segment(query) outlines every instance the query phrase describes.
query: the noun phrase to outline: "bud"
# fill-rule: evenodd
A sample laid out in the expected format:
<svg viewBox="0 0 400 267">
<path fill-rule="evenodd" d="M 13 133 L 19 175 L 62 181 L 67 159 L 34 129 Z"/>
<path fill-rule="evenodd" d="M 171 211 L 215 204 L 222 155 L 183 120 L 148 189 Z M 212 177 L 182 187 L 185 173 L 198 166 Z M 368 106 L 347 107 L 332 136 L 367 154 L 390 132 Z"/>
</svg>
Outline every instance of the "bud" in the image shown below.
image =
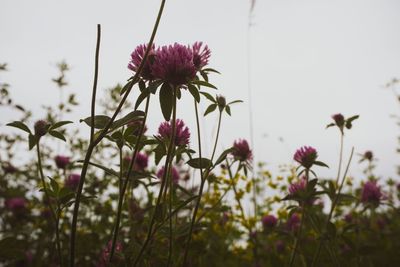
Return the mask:
<svg viewBox="0 0 400 267">
<path fill-rule="evenodd" d="M 223 110 L 221 109 L 225 108 L 226 104 L 226 100 L 224 96 L 220 95 L 219 94 L 216 98 L 217 103 L 220 110 Z"/>
<path fill-rule="evenodd" d="M 368 160 L 368 161 L 372 161 L 373 157 L 373 152 L 371 151 L 366 151 L 364 154 L 364 158 Z"/>
<path fill-rule="evenodd" d="M 336 125 L 340 128 L 342 128 L 344 126 L 345 122 L 344 116 L 341 114 L 340 113 L 332 115 L 332 119 L 334 120 Z"/>
<path fill-rule="evenodd" d="M 55 162 L 57 167 L 61 169 L 66 169 L 67 166 L 70 162 L 70 158 L 65 156 L 63 156 L 59 155 L 55 157 Z"/>
<path fill-rule="evenodd" d="M 48 123 L 44 120 L 38 120 L 34 125 L 34 131 L 36 136 L 39 137 L 44 136 L 47 132 L 48 127 Z"/>
</svg>

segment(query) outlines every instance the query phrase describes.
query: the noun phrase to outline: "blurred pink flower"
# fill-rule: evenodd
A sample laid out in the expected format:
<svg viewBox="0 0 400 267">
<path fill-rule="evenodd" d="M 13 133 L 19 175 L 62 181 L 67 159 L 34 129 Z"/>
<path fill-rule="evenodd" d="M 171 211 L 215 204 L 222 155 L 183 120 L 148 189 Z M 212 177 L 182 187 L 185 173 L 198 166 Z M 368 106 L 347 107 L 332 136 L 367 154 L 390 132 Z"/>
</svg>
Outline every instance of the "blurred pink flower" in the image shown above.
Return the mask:
<svg viewBox="0 0 400 267">
<path fill-rule="evenodd" d="M 171 169 L 172 175 L 172 179 L 173 183 L 178 184 L 180 177 L 178 170 L 173 166 L 172 167 L 172 171 Z M 157 177 L 161 179 L 162 179 L 164 175 L 165 167 L 163 166 L 157 173 Z"/>
<path fill-rule="evenodd" d="M 176 122 L 175 146 L 180 146 L 189 144 L 190 135 L 189 128 L 185 126 L 183 120 L 177 119 Z M 172 135 L 172 127 L 171 122 L 165 122 L 161 123 L 158 129 L 158 133 L 160 138 L 164 140 L 170 140 L 170 139 Z"/>
<path fill-rule="evenodd" d="M 365 204 L 372 204 L 378 206 L 383 197 L 381 190 L 382 189 L 378 186 L 376 181 L 367 181 L 364 185 L 362 189 L 361 196 L 361 201 Z"/>
<path fill-rule="evenodd" d="M 76 190 L 78 186 L 80 181 L 80 177 L 82 177 L 78 174 L 70 174 L 66 180 L 65 182 L 65 186 L 73 191 L 75 191 Z"/>
<path fill-rule="evenodd" d="M 262 223 L 265 229 L 269 229 L 274 228 L 277 224 L 278 220 L 275 216 L 271 215 L 267 215 L 262 218 Z"/>
<path fill-rule="evenodd" d="M 232 154 L 235 159 L 243 162 L 246 161 L 252 161 L 253 158 L 252 151 L 249 146 L 248 142 L 244 139 L 239 139 L 235 141 L 233 145 L 233 150 L 231 154 Z"/>
<path fill-rule="evenodd" d="M 55 162 L 57 167 L 61 169 L 66 169 L 67 166 L 70 162 L 70 158 L 65 156 L 63 156 L 59 155 L 55 157 Z"/>
<path fill-rule="evenodd" d="M 21 213 L 25 211 L 27 207 L 27 201 L 22 197 L 14 197 L 5 200 L 5 207 L 9 210 L 14 213 Z"/>
<path fill-rule="evenodd" d="M 291 184 L 290 183 L 289 190 L 289 194 L 293 196 L 301 192 L 304 192 L 306 190 L 307 186 L 307 181 L 305 177 L 303 177 L 298 180 L 298 181 Z"/>
<path fill-rule="evenodd" d="M 317 152 L 315 148 L 308 146 L 303 146 L 295 152 L 294 156 L 294 160 L 301 164 L 301 165 L 307 169 L 308 169 L 313 165 L 317 158 Z"/>
</svg>

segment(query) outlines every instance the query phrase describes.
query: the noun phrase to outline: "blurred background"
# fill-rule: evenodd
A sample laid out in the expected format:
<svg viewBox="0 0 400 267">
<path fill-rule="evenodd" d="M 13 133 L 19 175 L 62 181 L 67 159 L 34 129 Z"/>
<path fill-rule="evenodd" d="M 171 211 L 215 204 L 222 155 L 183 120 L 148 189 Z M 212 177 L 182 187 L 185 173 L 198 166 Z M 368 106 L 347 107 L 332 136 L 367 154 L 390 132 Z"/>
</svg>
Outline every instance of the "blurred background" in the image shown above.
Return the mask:
<svg viewBox="0 0 400 267">
<path fill-rule="evenodd" d="M 210 66 L 220 71 L 223 75 L 213 75 L 210 80 L 228 100 L 242 99 L 244 103 L 232 107 L 232 117 L 224 116 L 219 149 L 227 148 L 238 138 L 254 139 L 255 161 L 263 161 L 275 172 L 280 164 L 291 163 L 294 150 L 303 145 L 311 145 L 318 149 L 320 159 L 332 167 L 318 170 L 322 176 L 335 177 L 339 150 L 339 131 L 335 128 L 325 129 L 334 113 L 342 113 L 346 116 L 360 114 L 352 130 L 345 135 L 345 161 L 353 145 L 358 154 L 371 149 L 378 160 L 376 173 L 385 178 L 397 178 L 396 169 L 400 156 L 396 152 L 400 131 L 392 114 L 399 114 L 399 103 L 392 91 L 396 86 L 386 89 L 385 85 L 395 77 L 400 77 L 400 2 L 396 0 L 296 0 L 176 0 L 167 2 L 156 39 L 156 44 L 163 45 L 178 42 L 185 44 L 202 41 L 208 44 L 212 51 Z M 76 93 L 80 107 L 64 118 L 75 122 L 71 127 L 88 127 L 79 124 L 79 119 L 89 116 L 95 52 L 96 24 L 102 24 L 102 37 L 100 55 L 99 100 L 103 90 L 125 82 L 131 74 L 127 67 L 131 53 L 137 45 L 148 42 L 160 1 L 153 0 L 143 1 L 75 1 L 26 1 L 4 0 L 0 4 L 0 63 L 8 63 L 9 71 L 0 73 L 1 82 L 9 82 L 11 95 L 18 102 L 34 111 L 34 120 L 46 115 L 41 105 L 59 104 L 59 91 L 51 80 L 59 74 L 55 65 L 64 59 L 72 68 L 67 74 L 68 85 L 64 91 Z M 191 98 L 186 93 L 178 107 L 178 117 L 183 118 L 192 129 L 192 144 L 196 146 L 195 137 L 194 111 Z M 214 114 L 203 119 L 203 140 L 209 154 L 218 118 Z M 155 134 L 162 117 L 157 100 L 153 97 L 148 134 Z M 0 114 L 0 131 L 7 131 L 5 124 L 19 118 L 15 112 L 2 107 Z M 361 177 L 364 166 L 357 164 L 360 156 L 356 155 L 349 174 Z M 203 110 L 208 106 L 202 101 Z M 251 131 L 250 118 L 254 123 Z"/>
</svg>

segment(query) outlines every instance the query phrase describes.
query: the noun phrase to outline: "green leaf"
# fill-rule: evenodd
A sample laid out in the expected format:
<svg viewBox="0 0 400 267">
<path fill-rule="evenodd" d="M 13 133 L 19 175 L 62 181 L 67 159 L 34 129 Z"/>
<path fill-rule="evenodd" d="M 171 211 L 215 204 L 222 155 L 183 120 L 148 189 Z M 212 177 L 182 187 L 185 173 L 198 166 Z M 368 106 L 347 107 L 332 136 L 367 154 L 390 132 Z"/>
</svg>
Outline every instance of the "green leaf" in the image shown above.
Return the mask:
<svg viewBox="0 0 400 267">
<path fill-rule="evenodd" d="M 150 92 L 154 94 L 155 94 L 157 89 L 162 83 L 162 81 L 156 80 L 158 81 L 151 82 L 147 88 L 149 91 Z"/>
<path fill-rule="evenodd" d="M 98 115 L 94 116 L 94 128 L 97 129 L 101 129 L 105 128 L 105 127 L 111 119 L 111 118 L 105 115 Z M 86 117 L 88 118 L 82 119 L 81 118 L 80 122 L 85 122 L 88 126 L 92 127 L 91 122 L 91 117 Z"/>
<path fill-rule="evenodd" d="M 329 168 L 329 166 L 323 162 L 319 161 L 315 161 L 314 164 L 318 166 Z"/>
<path fill-rule="evenodd" d="M 203 86 L 215 89 L 217 89 L 217 87 L 205 81 L 197 80 L 192 81 L 191 83 L 196 85 Z"/>
<path fill-rule="evenodd" d="M 227 155 L 233 151 L 233 148 L 228 148 L 230 149 L 227 149 L 221 153 L 221 154 L 214 164 L 214 166 L 216 166 L 221 163 L 226 159 Z"/>
<path fill-rule="evenodd" d="M 187 162 L 188 165 L 194 168 L 198 169 L 202 168 L 200 169 L 208 168 L 212 166 L 212 161 L 206 158 L 193 158 Z"/>
<path fill-rule="evenodd" d="M 121 89 L 120 94 L 120 95 L 124 94 L 127 90 L 132 88 L 135 83 L 133 80 L 130 80 L 129 82 L 125 84 L 125 86 Z"/>
<path fill-rule="evenodd" d="M 57 182 L 52 178 L 49 176 L 46 177 L 49 179 L 50 179 L 50 183 L 52 191 L 57 195 L 59 194 L 59 186 Z"/>
<path fill-rule="evenodd" d="M 212 105 L 209 105 L 204 114 L 204 116 L 205 116 L 210 113 L 214 111 L 217 107 L 219 105 L 215 104 L 210 104 Z"/>
<path fill-rule="evenodd" d="M 48 132 L 50 133 L 49 134 L 56 138 L 57 138 L 64 141 L 65 143 L 66 141 L 66 140 L 64 136 L 64 135 L 57 131 L 53 130 L 52 130 Z"/>
<path fill-rule="evenodd" d="M 202 71 L 207 72 L 212 72 L 216 73 L 221 74 L 220 72 L 212 68 L 204 68 L 206 69 L 202 69 Z"/>
<path fill-rule="evenodd" d="M 241 100 L 237 100 L 230 102 L 226 105 L 229 105 L 239 103 L 243 103 L 243 101 Z"/>
<path fill-rule="evenodd" d="M 228 115 L 231 116 L 231 110 L 229 105 L 227 105 L 226 107 L 225 105 L 225 110 Z"/>
<path fill-rule="evenodd" d="M 89 166 L 90 165 L 94 166 L 103 170 L 107 173 L 111 175 L 113 175 L 117 177 L 119 177 L 119 174 L 117 172 L 110 168 L 107 168 L 101 165 L 91 162 L 89 162 Z M 83 160 L 78 160 L 77 162 L 81 163 L 85 162 Z"/>
<path fill-rule="evenodd" d="M 30 150 L 35 147 L 36 143 L 37 145 L 37 141 L 38 141 L 36 136 L 31 134 L 29 134 L 29 139 L 28 137 L 29 145 L 29 150 Z"/>
<path fill-rule="evenodd" d="M 115 130 L 135 120 L 139 120 L 143 118 L 145 114 L 144 112 L 139 110 L 136 110 L 129 113 L 122 118 L 113 122 L 110 128 L 112 129 L 110 130 Z"/>
<path fill-rule="evenodd" d="M 200 101 L 200 96 L 198 88 L 192 85 L 193 84 L 188 84 L 188 87 L 189 91 L 192 95 L 196 101 L 197 102 L 199 103 Z"/>
<path fill-rule="evenodd" d="M 146 89 L 144 89 L 138 97 L 138 98 L 135 104 L 135 111 L 143 101 L 143 100 L 149 96 L 151 92 L 150 93 L 150 89 L 149 91 L 147 87 Z"/>
<path fill-rule="evenodd" d="M 210 94 L 206 92 L 201 92 L 199 93 L 205 96 L 205 97 L 214 103 L 217 103 L 215 98 Z"/>
<path fill-rule="evenodd" d="M 62 121 L 58 122 L 50 126 L 49 131 L 53 130 L 67 124 L 74 123 L 71 121 Z"/>
<path fill-rule="evenodd" d="M 326 128 L 326 129 L 332 127 L 336 125 L 335 123 L 331 123 L 327 125 Z"/>
<path fill-rule="evenodd" d="M 7 126 L 9 126 L 17 128 L 26 132 L 30 134 L 31 134 L 31 132 L 29 128 L 22 122 L 18 121 L 13 121 L 15 122 L 8 123 Z"/>
<path fill-rule="evenodd" d="M 172 112 L 173 107 L 174 97 L 173 90 L 168 83 L 164 83 L 161 88 L 160 91 L 160 97 L 159 95 L 161 109 L 165 120 L 168 121 L 170 120 Z"/>
</svg>

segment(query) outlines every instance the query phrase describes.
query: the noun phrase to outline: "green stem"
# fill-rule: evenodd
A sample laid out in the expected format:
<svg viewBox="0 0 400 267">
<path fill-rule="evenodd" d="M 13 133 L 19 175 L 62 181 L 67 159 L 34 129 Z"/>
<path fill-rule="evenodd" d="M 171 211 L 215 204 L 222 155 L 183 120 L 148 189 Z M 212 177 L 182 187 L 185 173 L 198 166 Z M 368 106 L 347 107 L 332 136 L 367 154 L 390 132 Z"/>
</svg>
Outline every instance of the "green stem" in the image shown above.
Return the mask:
<svg viewBox="0 0 400 267">
<path fill-rule="evenodd" d="M 156 215 L 160 207 L 161 200 L 163 196 L 163 190 L 167 183 L 167 179 L 169 174 L 168 171 L 170 165 L 174 157 L 173 153 L 175 144 L 174 142 L 175 140 L 176 124 L 176 120 L 172 120 L 172 130 L 171 139 L 169 143 L 168 150 L 164 166 L 164 173 L 162 179 L 161 185 L 153 214 L 150 223 L 146 239 L 141 248 L 138 255 L 135 260 L 133 266 L 137 266 L 138 263 L 147 246 L 150 241 L 153 234 L 153 229 L 155 221 Z M 176 94 L 174 94 L 174 100 L 173 111 L 176 115 Z"/>
<path fill-rule="evenodd" d="M 241 217 L 245 226 L 249 231 L 249 235 L 251 232 L 251 230 L 249 226 L 247 225 L 244 210 L 241 202 L 239 198 L 238 197 L 238 193 L 234 179 L 237 175 L 239 171 L 240 167 L 240 163 L 239 162 L 238 168 L 234 177 L 232 174 L 232 172 L 228 163 L 228 160 L 226 160 L 228 169 L 228 173 L 230 178 L 232 187 L 235 195 L 235 198 L 236 200 L 241 213 Z"/>
<path fill-rule="evenodd" d="M 186 246 L 184 254 L 183 262 L 182 266 L 186 266 L 187 259 L 193 232 L 193 228 L 196 221 L 196 218 L 204 188 L 205 183 L 209 174 L 211 170 L 211 166 L 210 169 L 206 170 L 203 177 L 203 170 L 204 169 L 200 168 L 201 182 L 200 186 L 199 193 L 195 206 L 193 214 L 191 219 L 191 223 L 187 243 L 186 241 Z M 202 157 L 201 146 L 201 137 L 199 117 L 198 110 L 197 102 L 194 100 L 197 129 L 199 153 L 200 161 Z M 216 137 L 211 158 L 211 163 L 215 155 L 217 145 L 221 126 L 222 114 L 220 110 L 219 116 Z"/>
<path fill-rule="evenodd" d="M 300 239 L 301 239 L 302 230 L 304 222 L 304 218 L 306 217 L 305 203 L 304 200 L 301 206 L 302 212 L 302 214 L 299 229 L 296 235 L 295 240 L 294 247 L 290 258 L 289 265 L 291 267 L 292 267 L 295 261 L 296 256 Z M 307 182 L 309 179 L 309 169 L 306 169 L 305 174 Z"/>
<path fill-rule="evenodd" d="M 343 148 L 344 136 L 343 132 L 341 132 L 340 143 L 340 147 L 339 162 L 338 171 L 336 181 L 336 186 L 340 185 L 339 184 L 339 182 L 341 171 L 342 162 L 343 154 Z"/>
<path fill-rule="evenodd" d="M 345 179 L 350 166 L 351 161 L 353 156 L 354 150 L 354 148 L 352 148 L 349 160 L 347 164 L 345 172 L 342 178 L 342 180 L 337 193 L 333 202 L 327 219 L 324 226 L 324 232 L 325 232 L 331 219 L 335 208 L 338 202 L 341 191 L 344 184 Z M 312 265 L 310 266 L 314 266 L 317 264 L 321 249 L 323 241 L 323 239 L 321 238 L 316 252 L 313 258 Z"/>
<path fill-rule="evenodd" d="M 121 217 L 124 197 L 126 190 L 133 168 L 134 164 L 136 161 L 137 155 L 139 151 L 141 138 L 143 137 L 146 122 L 148 114 L 148 110 L 150 101 L 150 95 L 146 98 L 146 102 L 144 114 L 145 114 L 142 122 L 139 135 L 136 141 L 135 146 L 134 152 L 131 160 L 129 166 L 125 180 L 122 180 L 122 147 L 120 150 L 121 169 L 120 173 L 121 177 L 120 179 L 122 186 L 120 184 L 120 191 L 117 212 L 117 216 L 115 225 L 110 253 L 109 261 L 112 262 L 112 258 L 114 254 L 115 250 L 116 241 L 118 236 Z"/>
<path fill-rule="evenodd" d="M 56 215 L 55 211 L 51 203 L 51 200 L 48 192 L 47 185 L 45 181 L 42 164 L 41 159 L 40 150 L 40 146 L 39 139 L 36 146 L 37 149 L 38 167 L 42 184 L 45 195 L 46 200 L 50 209 L 51 215 L 54 221 L 55 227 L 56 243 L 57 251 L 61 267 L 63 265 L 60 240 L 59 235 L 58 219 Z"/>
<path fill-rule="evenodd" d="M 164 7 L 166 0 L 162 0 L 158 14 L 147 48 L 140 65 L 136 73 L 132 78 L 131 83 L 114 113 L 104 129 L 101 132 L 97 139 L 93 140 L 89 144 L 88 149 L 86 153 L 81 173 L 81 177 L 76 194 L 75 202 L 72 221 L 71 225 L 70 242 L 70 261 L 69 263 L 70 267 L 75 267 L 75 246 L 77 222 L 81 197 L 82 192 L 90 159 L 92 154 L 95 147 L 104 137 L 106 135 L 112 124 L 115 120 L 121 109 L 132 89 L 134 84 L 137 82 L 141 72 L 146 62 L 154 40 L 158 27 Z M 92 97 L 92 105 L 95 104 Z M 94 127 L 93 123 L 91 127 Z"/>
<path fill-rule="evenodd" d="M 172 147 L 172 156 L 168 166 L 169 192 L 169 249 L 167 267 L 170 266 L 172 257 L 173 247 L 173 231 L 172 218 L 173 220 L 172 211 L 172 207 L 173 189 L 172 168 L 172 163 L 175 152 L 175 144 L 176 128 L 176 124 L 177 94 L 177 90 L 180 90 L 176 88 L 175 87 L 174 93 L 173 114 L 173 118 L 172 133 L 171 135 L 172 137 L 170 142 L 174 144 Z"/>
</svg>

